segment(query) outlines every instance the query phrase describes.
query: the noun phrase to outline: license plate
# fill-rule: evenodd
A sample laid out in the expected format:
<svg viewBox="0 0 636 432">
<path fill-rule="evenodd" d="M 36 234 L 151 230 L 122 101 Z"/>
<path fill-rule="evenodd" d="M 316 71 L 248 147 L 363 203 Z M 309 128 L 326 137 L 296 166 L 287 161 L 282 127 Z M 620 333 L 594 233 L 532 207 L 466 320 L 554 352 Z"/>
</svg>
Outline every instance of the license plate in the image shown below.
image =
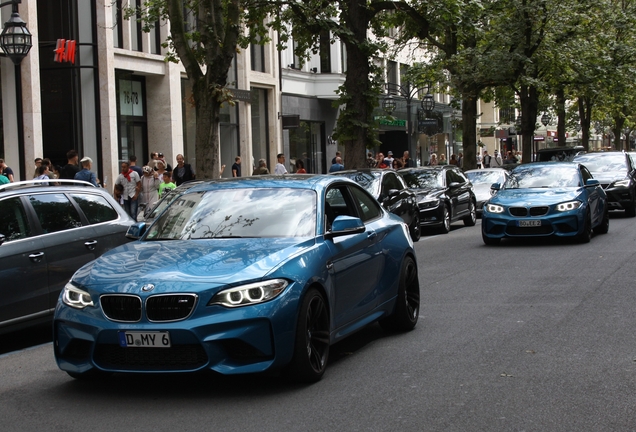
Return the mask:
<svg viewBox="0 0 636 432">
<path fill-rule="evenodd" d="M 165 331 L 161 332 L 147 332 L 125 331 L 119 331 L 119 342 L 121 347 L 127 348 L 140 347 L 163 348 L 169 348 L 171 344 L 169 332 Z"/>
<path fill-rule="evenodd" d="M 521 227 L 536 227 L 541 226 L 541 220 L 521 220 L 519 221 L 518 222 L 518 226 Z"/>
</svg>

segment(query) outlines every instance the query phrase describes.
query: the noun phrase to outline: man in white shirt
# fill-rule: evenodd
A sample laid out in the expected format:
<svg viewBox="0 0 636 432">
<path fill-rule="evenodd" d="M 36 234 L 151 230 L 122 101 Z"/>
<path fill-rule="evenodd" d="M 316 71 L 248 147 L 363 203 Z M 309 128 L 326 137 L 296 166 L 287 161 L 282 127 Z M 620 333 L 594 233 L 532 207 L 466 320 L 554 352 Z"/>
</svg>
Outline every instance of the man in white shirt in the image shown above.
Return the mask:
<svg viewBox="0 0 636 432">
<path fill-rule="evenodd" d="M 491 162 L 491 167 L 501 167 L 503 163 L 502 162 L 501 156 L 499 155 L 498 150 L 494 150 L 494 155 Z"/>
<path fill-rule="evenodd" d="M 281 153 L 277 155 L 277 163 L 275 167 L 274 174 L 279 175 L 287 174 L 287 171 L 284 165 L 285 159 L 285 154 Z"/>
</svg>

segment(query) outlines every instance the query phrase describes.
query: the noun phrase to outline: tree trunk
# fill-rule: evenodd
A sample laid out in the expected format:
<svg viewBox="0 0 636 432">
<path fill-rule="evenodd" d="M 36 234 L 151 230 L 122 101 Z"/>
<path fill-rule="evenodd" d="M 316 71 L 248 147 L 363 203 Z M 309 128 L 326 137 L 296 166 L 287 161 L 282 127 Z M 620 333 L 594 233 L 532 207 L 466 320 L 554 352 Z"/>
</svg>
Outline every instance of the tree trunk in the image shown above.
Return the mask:
<svg viewBox="0 0 636 432">
<path fill-rule="evenodd" d="M 614 141 L 613 146 L 615 150 L 623 150 L 627 151 L 626 146 L 621 145 L 621 136 L 623 127 L 625 122 L 625 118 L 620 115 L 614 117 L 614 128 L 611 130 L 614 134 Z"/>
<path fill-rule="evenodd" d="M 463 170 L 477 169 L 477 157 L 476 153 L 477 139 L 476 129 L 477 115 L 477 101 L 478 99 L 474 94 L 463 94 L 462 107 L 463 153 L 464 153 L 463 162 Z"/>
<path fill-rule="evenodd" d="M 556 94 L 557 114 L 558 117 L 557 130 L 558 147 L 566 146 L 566 109 L 565 104 L 566 100 L 563 88 L 558 89 Z"/>
<path fill-rule="evenodd" d="M 585 149 L 585 151 L 589 151 L 589 142 L 590 134 L 591 116 L 592 106 L 591 102 L 589 98 L 584 96 L 578 97 L 578 103 L 579 115 L 582 133 L 582 144 Z"/>
<path fill-rule="evenodd" d="M 204 76 L 193 86 L 193 95 L 196 106 L 196 125 L 195 136 L 196 148 L 195 152 L 196 156 L 196 175 L 198 179 L 211 179 L 220 177 L 219 155 L 220 149 L 219 124 L 220 103 L 218 101 L 216 88 L 208 86 Z"/>
<path fill-rule="evenodd" d="M 525 84 L 521 86 L 520 96 L 522 120 L 521 125 L 521 131 L 523 148 L 522 161 L 530 161 L 534 160 L 534 133 L 536 125 L 536 121 L 538 110 L 538 89 L 534 86 L 529 86 Z"/>
</svg>

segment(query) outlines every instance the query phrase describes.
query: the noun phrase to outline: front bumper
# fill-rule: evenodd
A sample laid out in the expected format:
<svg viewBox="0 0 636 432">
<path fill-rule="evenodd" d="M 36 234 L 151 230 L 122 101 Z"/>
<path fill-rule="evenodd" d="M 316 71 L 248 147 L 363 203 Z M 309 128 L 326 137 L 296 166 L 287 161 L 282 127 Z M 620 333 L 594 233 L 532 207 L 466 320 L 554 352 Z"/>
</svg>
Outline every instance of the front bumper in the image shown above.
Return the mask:
<svg viewBox="0 0 636 432">
<path fill-rule="evenodd" d="M 427 202 L 422 203 L 418 203 L 418 208 L 420 220 L 420 225 L 423 227 L 439 226 L 443 224 L 443 201 L 439 200 L 436 204 L 431 204 Z"/>
<path fill-rule="evenodd" d="M 254 373 L 282 367 L 290 361 L 293 351 L 297 311 L 297 299 L 289 290 L 266 303 L 232 309 L 217 305 L 210 306 L 198 305 L 196 313 L 189 318 L 180 321 L 158 323 L 144 320 L 134 323 L 118 323 L 106 319 L 99 307 L 79 311 L 58 303 L 54 321 L 54 349 L 56 360 L 61 370 L 81 375 L 94 369 L 110 372 L 190 372 L 207 369 L 226 374 Z M 155 332 L 160 331 L 169 331 L 171 348 L 145 347 L 121 347 L 119 341 L 121 331 Z"/>
<path fill-rule="evenodd" d="M 635 204 L 631 191 L 628 187 L 614 187 L 605 189 L 605 192 L 607 196 L 607 201 L 609 210 L 626 210 L 630 208 L 634 208 Z"/>
<path fill-rule="evenodd" d="M 548 236 L 571 237 L 578 235 L 584 226 L 584 213 L 576 211 L 549 214 L 538 217 L 514 217 L 502 214 L 494 214 L 483 210 L 482 217 L 482 234 L 490 238 L 499 239 L 506 237 L 544 237 Z M 541 225 L 536 226 L 526 227 L 520 226 L 520 221 L 532 221 Z"/>
</svg>

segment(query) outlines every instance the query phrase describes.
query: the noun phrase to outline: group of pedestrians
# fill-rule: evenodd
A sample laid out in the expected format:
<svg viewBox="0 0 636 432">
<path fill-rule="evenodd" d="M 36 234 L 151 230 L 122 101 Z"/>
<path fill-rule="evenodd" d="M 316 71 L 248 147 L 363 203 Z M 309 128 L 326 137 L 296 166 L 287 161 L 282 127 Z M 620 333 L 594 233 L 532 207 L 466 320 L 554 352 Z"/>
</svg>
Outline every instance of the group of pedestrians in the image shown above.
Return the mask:
<svg viewBox="0 0 636 432">
<path fill-rule="evenodd" d="M 408 168 L 414 166 L 408 151 L 404 151 L 402 158 L 395 158 L 392 151 L 388 150 L 386 156 L 382 152 L 378 152 L 375 157 L 370 151 L 367 158 L 366 163 L 369 168 L 377 168 L 384 169 L 391 168 L 397 170 L 403 168 Z"/>
<path fill-rule="evenodd" d="M 503 165 L 507 165 L 521 163 L 521 153 L 518 151 L 515 152 L 511 151 L 507 151 L 503 159 L 497 150 L 494 150 L 494 154 L 491 156 L 486 149 L 484 150 L 483 155 L 477 155 L 477 164 L 478 168 L 489 168 L 502 167 Z"/>
<path fill-rule="evenodd" d="M 438 157 L 436 153 L 431 153 L 428 163 L 429 166 L 448 165 L 453 165 L 457 166 L 461 168 L 463 163 L 463 153 L 460 152 L 458 155 L 452 153 L 449 160 L 446 160 L 446 155 L 442 153 Z"/>
</svg>

